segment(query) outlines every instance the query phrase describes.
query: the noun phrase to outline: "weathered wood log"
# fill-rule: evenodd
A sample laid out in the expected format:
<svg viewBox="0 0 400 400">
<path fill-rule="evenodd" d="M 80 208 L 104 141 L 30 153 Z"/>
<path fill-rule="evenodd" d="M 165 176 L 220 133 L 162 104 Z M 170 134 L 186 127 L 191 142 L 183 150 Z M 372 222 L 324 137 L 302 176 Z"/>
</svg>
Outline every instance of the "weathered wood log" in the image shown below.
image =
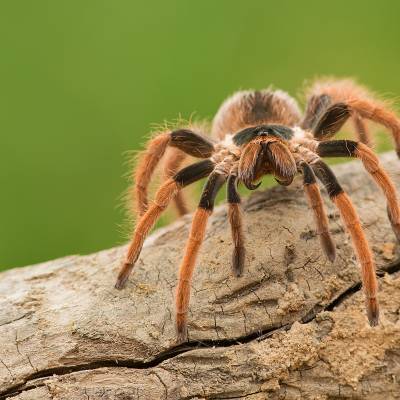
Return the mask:
<svg viewBox="0 0 400 400">
<path fill-rule="evenodd" d="M 330 222 L 337 248 L 337 259 L 333 264 L 326 260 L 320 248 L 310 211 L 303 195 L 300 180 L 289 188 L 277 187 L 264 192 L 256 192 L 244 203 L 247 244 L 247 256 L 244 277 L 233 277 L 230 265 L 232 246 L 224 205 L 217 208 L 211 220 L 195 273 L 189 319 L 189 342 L 177 346 L 175 342 L 173 297 L 178 266 L 190 224 L 190 215 L 157 232 L 149 238 L 126 288 L 119 292 L 112 287 L 126 247 L 120 247 L 87 256 L 73 256 L 25 268 L 11 270 L 0 274 L 0 398 L 25 399 L 258 399 L 389 399 L 400 398 L 400 262 L 398 248 L 387 218 L 384 198 L 358 161 L 334 167 L 339 179 L 350 194 L 359 212 L 377 260 L 382 314 L 380 326 L 370 328 L 365 314 L 359 271 L 348 237 L 344 232 L 337 212 L 327 199 Z M 380 157 L 400 187 L 400 163 L 392 152 Z"/>
</svg>

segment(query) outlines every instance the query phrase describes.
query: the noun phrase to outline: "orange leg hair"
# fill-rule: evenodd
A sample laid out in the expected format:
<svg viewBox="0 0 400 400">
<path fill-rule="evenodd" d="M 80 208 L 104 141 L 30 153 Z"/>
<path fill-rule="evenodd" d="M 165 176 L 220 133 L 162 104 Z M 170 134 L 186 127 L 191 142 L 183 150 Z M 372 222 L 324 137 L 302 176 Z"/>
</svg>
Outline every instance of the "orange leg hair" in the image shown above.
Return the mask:
<svg viewBox="0 0 400 400">
<path fill-rule="evenodd" d="M 174 177 L 169 179 L 161 186 L 157 192 L 153 203 L 139 220 L 130 243 L 124 263 L 119 273 L 115 286 L 118 290 L 123 288 L 140 254 L 145 238 L 160 216 L 162 212 L 166 209 L 171 200 L 174 198 L 181 188 L 209 175 L 214 168 L 214 163 L 208 159 L 191 165 L 178 172 Z"/>
<path fill-rule="evenodd" d="M 353 205 L 346 193 L 343 192 L 332 199 L 339 211 L 347 229 L 350 234 L 356 253 L 358 259 L 362 269 L 362 278 L 364 290 L 366 297 L 366 305 L 368 318 L 371 326 L 376 326 L 379 321 L 379 307 L 377 297 L 377 290 L 378 288 L 375 269 L 375 265 L 372 254 L 360 222 Z"/>
<path fill-rule="evenodd" d="M 394 140 L 397 153 L 400 158 L 400 120 L 387 102 L 378 99 L 365 88 L 348 79 L 338 80 L 329 80 L 316 81 L 308 92 L 308 107 L 303 124 L 308 130 L 306 123 L 311 120 L 314 122 L 319 116 L 319 119 L 330 106 L 343 105 L 349 107 L 350 114 L 355 118 L 360 119 L 355 121 L 356 125 L 356 129 L 366 132 L 362 119 L 367 119 L 382 125 L 391 131 Z M 312 118 L 313 113 L 318 114 L 316 118 Z M 361 135 L 360 136 L 361 142 L 366 142 Z M 365 139 L 369 141 L 367 137 Z"/>
<path fill-rule="evenodd" d="M 226 180 L 226 176 L 214 171 L 210 176 L 203 190 L 203 193 L 198 207 L 194 215 L 188 240 L 186 246 L 184 256 L 179 269 L 178 284 L 176 294 L 176 319 L 177 341 L 182 342 L 187 340 L 187 318 L 190 296 L 191 283 L 198 253 L 204 238 L 208 219 L 212 212 L 217 193 Z"/>
<path fill-rule="evenodd" d="M 374 152 L 365 145 L 359 143 L 355 152 L 356 157 L 360 158 L 366 169 L 372 176 L 378 186 L 380 186 L 385 195 L 387 200 L 388 214 L 395 234 L 398 240 L 400 240 L 400 209 L 396 189 L 391 179 L 385 170 L 380 165 L 378 157 L 374 153 Z"/>
<path fill-rule="evenodd" d="M 379 160 L 375 153 L 367 146 L 361 143 L 348 140 L 338 140 L 320 143 L 316 147 L 317 154 L 324 157 L 332 156 L 351 157 L 357 157 L 362 161 L 365 168 L 375 181 L 377 185 L 381 188 L 387 200 L 389 218 L 391 222 L 393 230 L 398 240 L 400 240 L 400 209 L 396 189 L 392 181 L 380 164 Z"/>
<path fill-rule="evenodd" d="M 138 214 L 141 216 L 146 212 L 148 205 L 148 194 L 147 192 L 151 177 L 158 163 L 163 156 L 170 142 L 170 137 L 169 133 L 162 133 L 149 141 L 144 152 L 140 156 L 138 164 L 134 174 L 134 180 L 135 184 L 133 192 L 133 196 Z"/>
<path fill-rule="evenodd" d="M 201 245 L 204 239 L 207 222 L 212 211 L 198 208 L 194 215 L 188 241 L 185 250 L 185 254 L 179 269 L 179 279 L 176 294 L 176 317 L 177 339 L 178 343 L 187 340 L 187 314 L 189 306 L 191 283 L 194 269 L 198 253 Z"/>
<path fill-rule="evenodd" d="M 324 184 L 331 199 L 338 209 L 347 231 L 349 232 L 356 255 L 361 268 L 363 287 L 366 299 L 366 306 L 368 319 L 371 326 L 376 326 L 379 321 L 379 307 L 377 297 L 377 283 L 374 259 L 360 221 L 355 209 L 350 199 L 340 186 L 331 170 L 322 160 L 317 160 L 312 165 L 316 174 Z"/>
<path fill-rule="evenodd" d="M 329 224 L 326 212 L 321 194 L 318 185 L 317 186 L 315 175 L 311 167 L 304 161 L 299 161 L 299 167 L 302 171 L 303 175 L 303 187 L 309 206 L 313 212 L 315 223 L 317 227 L 317 232 L 319 236 L 322 248 L 328 259 L 332 262 L 335 260 L 336 254 L 336 248 L 329 230 Z"/>
<path fill-rule="evenodd" d="M 178 183 L 172 179 L 168 179 L 159 189 L 156 194 L 154 202 L 148 209 L 139 221 L 135 229 L 133 237 L 129 246 L 125 261 L 119 273 L 115 286 L 118 290 L 123 288 L 132 270 L 134 265 L 138 258 L 144 243 L 146 237 L 162 213 L 181 188 Z"/>
<path fill-rule="evenodd" d="M 170 148 L 165 157 L 164 167 L 165 171 L 165 175 L 166 179 L 171 178 L 178 170 L 180 166 L 186 157 L 186 154 L 182 151 L 176 148 Z M 181 216 L 187 214 L 189 211 L 188 207 L 186 203 L 185 198 L 183 191 L 179 191 L 174 199 L 175 206 L 179 215 Z"/>
<path fill-rule="evenodd" d="M 368 127 L 364 120 L 355 112 L 354 111 L 352 120 L 353 120 L 354 127 L 358 137 L 358 140 L 369 147 L 372 147 L 372 142 L 370 133 L 368 129 Z"/>
<path fill-rule="evenodd" d="M 396 114 L 379 103 L 370 100 L 360 99 L 355 99 L 353 100 L 349 100 L 348 103 L 352 108 L 354 110 L 358 113 L 361 118 L 365 118 L 380 124 L 384 126 L 391 131 L 395 144 L 396 151 L 400 158 L 400 121 Z"/>
<path fill-rule="evenodd" d="M 133 192 L 134 199 L 136 203 L 137 212 L 142 216 L 146 211 L 148 206 L 147 189 L 152 175 L 158 163 L 163 156 L 168 146 L 178 149 L 189 155 L 199 158 L 207 158 L 211 156 L 214 151 L 214 146 L 208 139 L 188 129 L 181 129 L 171 132 L 163 132 L 151 139 L 148 143 L 145 150 L 140 154 L 139 159 L 134 177 L 135 185 Z M 178 160 L 171 159 L 170 163 L 176 163 Z"/>
</svg>

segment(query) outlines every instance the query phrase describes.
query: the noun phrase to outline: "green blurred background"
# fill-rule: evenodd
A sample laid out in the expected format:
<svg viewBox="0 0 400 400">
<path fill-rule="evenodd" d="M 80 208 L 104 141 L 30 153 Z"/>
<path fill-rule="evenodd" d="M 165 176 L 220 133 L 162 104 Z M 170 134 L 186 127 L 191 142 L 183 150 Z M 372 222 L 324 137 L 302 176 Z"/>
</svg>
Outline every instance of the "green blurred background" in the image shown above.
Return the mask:
<svg viewBox="0 0 400 400">
<path fill-rule="evenodd" d="M 174 119 L 180 115 L 187 119 L 194 111 L 199 118 L 211 118 L 224 98 L 239 88 L 261 88 L 271 84 L 296 94 L 305 80 L 320 75 L 354 76 L 375 90 L 396 97 L 400 92 L 400 29 L 399 25 L 400 1 L 367 2 L 363 1 L 205 1 L 201 2 L 175 1 L 158 2 L 78 0 L 3 0 L 0 4 L 0 107 L 1 135 L 0 180 L 1 186 L 0 269 L 29 264 L 73 253 L 87 253 L 122 243 L 124 239 L 120 227 L 123 221 L 123 210 L 117 206 L 127 183 L 123 176 L 126 171 L 124 152 L 140 148 L 153 123 Z M 388 148 L 390 142 L 382 139 L 379 149 Z"/>
</svg>

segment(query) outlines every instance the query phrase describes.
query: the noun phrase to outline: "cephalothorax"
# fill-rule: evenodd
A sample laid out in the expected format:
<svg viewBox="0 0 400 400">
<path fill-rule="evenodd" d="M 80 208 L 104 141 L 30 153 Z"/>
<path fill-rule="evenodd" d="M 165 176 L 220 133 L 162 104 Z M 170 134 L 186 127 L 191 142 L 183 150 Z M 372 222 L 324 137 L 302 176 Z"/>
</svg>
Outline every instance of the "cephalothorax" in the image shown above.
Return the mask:
<svg viewBox="0 0 400 400">
<path fill-rule="evenodd" d="M 332 263 L 335 259 L 335 246 L 329 231 L 328 220 L 316 178 L 321 181 L 339 212 L 352 241 L 353 247 L 361 268 L 368 320 L 371 326 L 377 325 L 379 320 L 379 309 L 377 297 L 377 283 L 374 260 L 359 219 L 351 201 L 322 157 L 358 157 L 386 197 L 389 219 L 396 237 L 400 241 L 400 209 L 395 188 L 390 178 L 380 165 L 377 157 L 369 147 L 370 139 L 365 120 L 370 120 L 383 125 L 392 132 L 398 154 L 400 154 L 400 120 L 384 103 L 375 99 L 366 90 L 349 80 L 334 81 L 326 80 L 313 84 L 308 94 L 306 112 L 302 115 L 296 101 L 284 92 L 268 90 L 238 92 L 224 102 L 215 116 L 212 127 L 212 139 L 189 128 L 160 133 L 149 141 L 136 168 L 134 190 L 139 219 L 115 286 L 120 289 L 124 286 L 138 258 L 146 236 L 173 198 L 181 214 L 187 211 L 181 192 L 182 188 L 204 177 L 208 177 L 193 219 L 184 257 L 179 270 L 179 278 L 176 295 L 176 322 L 178 341 L 187 340 L 187 317 L 192 277 L 197 255 L 205 235 L 207 221 L 212 211 L 217 193 L 226 182 L 227 186 L 228 217 L 231 228 L 234 246 L 232 260 L 233 273 L 239 277 L 244 269 L 245 255 L 245 240 L 243 230 L 243 219 L 237 185 L 241 182 L 248 188 L 252 190 L 258 187 L 258 181 L 266 174 L 272 174 L 281 185 L 289 185 L 297 174 L 302 174 L 304 191 L 312 211 L 323 251 Z M 150 206 L 147 200 L 147 188 L 157 164 L 167 150 L 166 163 L 167 178 L 158 190 Z M 355 131 L 360 141 L 331 139 L 349 119 L 353 120 Z M 203 160 L 177 171 L 186 154 Z"/>
</svg>

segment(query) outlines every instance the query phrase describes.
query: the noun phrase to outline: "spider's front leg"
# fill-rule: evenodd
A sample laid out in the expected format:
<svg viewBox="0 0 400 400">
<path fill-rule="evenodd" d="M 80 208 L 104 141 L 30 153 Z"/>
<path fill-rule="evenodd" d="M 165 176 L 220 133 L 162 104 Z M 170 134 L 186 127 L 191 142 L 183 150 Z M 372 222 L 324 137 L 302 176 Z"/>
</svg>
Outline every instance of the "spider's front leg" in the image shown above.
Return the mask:
<svg viewBox="0 0 400 400">
<path fill-rule="evenodd" d="M 297 139 L 302 146 L 323 157 L 357 157 L 362 161 L 365 168 L 373 178 L 377 184 L 382 190 L 386 197 L 389 217 L 393 230 L 398 240 L 400 241 L 400 208 L 395 187 L 389 176 L 380 164 L 379 159 L 369 147 L 362 143 L 349 140 L 327 140 L 341 128 L 351 114 L 351 107 L 343 103 L 335 103 L 324 111 L 314 123 L 312 131 L 314 137 L 325 141 L 320 141 L 309 138 L 305 138 Z"/>
<path fill-rule="evenodd" d="M 197 256 L 201 245 L 204 239 L 208 219 L 213 210 L 216 196 L 219 190 L 227 179 L 226 175 L 215 170 L 209 177 L 206 183 L 197 209 L 193 217 L 189 238 L 186 245 L 184 256 L 179 269 L 179 273 L 178 284 L 176 294 L 176 320 L 177 342 L 183 342 L 187 340 L 187 316 L 189 305 L 191 283 Z"/>
<path fill-rule="evenodd" d="M 376 326 L 379 322 L 379 306 L 377 296 L 377 292 L 378 286 L 376 276 L 374 259 L 360 221 L 355 209 L 350 199 L 338 182 L 332 170 L 320 158 L 312 162 L 312 166 L 317 176 L 322 182 L 326 188 L 331 199 L 338 209 L 346 228 L 350 235 L 352 242 L 358 261 L 361 266 L 363 288 L 366 298 L 366 305 L 368 318 L 371 326 Z"/>
<path fill-rule="evenodd" d="M 317 154 L 323 157 L 355 157 L 360 159 L 368 173 L 371 175 L 386 197 L 387 201 L 388 216 L 395 234 L 398 241 L 400 241 L 400 208 L 396 189 L 391 179 L 381 165 L 378 158 L 372 150 L 362 143 L 349 140 L 336 140 L 332 141 L 315 143 L 315 150 Z"/>
<path fill-rule="evenodd" d="M 215 165 L 211 160 L 208 159 L 191 165 L 183 169 L 172 178 L 166 181 L 157 192 L 153 203 L 148 209 L 138 222 L 128 249 L 125 261 L 119 273 L 115 286 L 118 290 L 123 288 L 139 256 L 145 239 L 151 229 L 170 202 L 182 188 L 207 176 L 211 173 Z"/>
</svg>

